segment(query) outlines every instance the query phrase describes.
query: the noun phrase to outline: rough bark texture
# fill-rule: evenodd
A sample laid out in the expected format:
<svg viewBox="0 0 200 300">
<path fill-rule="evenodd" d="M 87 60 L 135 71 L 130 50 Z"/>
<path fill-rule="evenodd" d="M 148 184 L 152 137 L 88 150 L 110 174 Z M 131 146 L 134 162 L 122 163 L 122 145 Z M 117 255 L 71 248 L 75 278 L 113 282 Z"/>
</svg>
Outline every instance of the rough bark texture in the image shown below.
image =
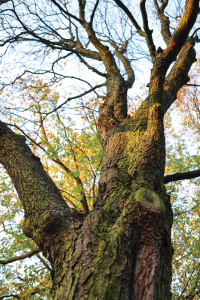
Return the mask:
<svg viewBox="0 0 200 300">
<path fill-rule="evenodd" d="M 30 150 L 22 137 L 12 132 L 4 123 L 0 122 L 0 162 L 4 165 L 16 188 L 25 210 L 24 234 L 32 238 L 52 265 L 52 276 L 53 282 L 52 295 L 54 300 L 90 299 L 115 300 L 168 300 L 172 298 L 170 292 L 172 248 L 170 235 L 173 217 L 169 198 L 166 193 L 164 185 L 165 147 L 163 120 L 164 113 L 175 100 L 179 88 L 188 81 L 188 72 L 195 59 L 195 53 L 193 48 L 194 40 L 186 40 L 196 18 L 199 4 L 198 0 L 187 0 L 186 9 L 177 29 L 173 35 L 169 37 L 169 30 L 165 36 L 167 46 L 165 50 L 155 53 L 154 61 L 150 81 L 149 95 L 131 119 L 127 118 L 127 90 L 133 77 L 131 71 L 129 81 L 125 82 L 116 65 L 108 47 L 101 44 L 96 37 L 90 23 L 84 21 L 83 2 L 79 0 L 80 8 L 80 19 L 89 36 L 90 40 L 99 52 L 107 71 L 107 95 L 104 105 L 100 108 L 99 127 L 99 135 L 100 141 L 105 151 L 102 170 L 99 182 L 99 193 L 93 211 L 85 215 L 70 209 L 62 198 L 58 189 L 45 172 L 40 161 Z M 179 53 L 179 58 L 166 78 L 166 72 Z M 145 22 L 146 34 L 149 34 L 148 24 Z M 163 31 L 167 20 L 163 20 Z M 145 18 L 145 8 L 143 4 L 143 14 Z M 150 44 L 152 40 L 147 37 Z M 160 19 L 164 18 L 161 13 Z"/>
</svg>

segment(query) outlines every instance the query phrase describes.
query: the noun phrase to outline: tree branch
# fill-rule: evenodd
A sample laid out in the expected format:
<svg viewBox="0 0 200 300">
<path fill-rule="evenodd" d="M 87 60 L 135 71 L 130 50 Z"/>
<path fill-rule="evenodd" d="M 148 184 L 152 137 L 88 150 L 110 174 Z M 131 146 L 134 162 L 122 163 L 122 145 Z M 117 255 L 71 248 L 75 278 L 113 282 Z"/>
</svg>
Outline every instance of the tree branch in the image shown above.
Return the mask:
<svg viewBox="0 0 200 300">
<path fill-rule="evenodd" d="M 39 259 L 47 269 L 51 272 L 52 272 L 52 270 L 45 260 L 38 254 L 37 256 Z"/>
<path fill-rule="evenodd" d="M 171 36 L 171 33 L 169 28 L 170 22 L 169 24 L 169 19 L 168 17 L 164 15 L 164 10 L 167 6 L 168 4 L 168 0 L 164 2 L 160 8 L 157 2 L 157 0 L 154 0 L 154 2 L 158 15 L 159 20 L 160 18 L 161 24 L 161 33 L 166 44 L 167 44 Z"/>
<path fill-rule="evenodd" d="M 190 31 L 195 23 L 199 9 L 199 0 L 187 0 L 186 3 L 184 12 L 176 29 L 174 33 L 169 40 L 166 48 L 163 52 L 162 48 L 161 51 L 157 52 L 156 57 L 151 74 L 149 94 L 149 108 L 154 104 L 158 103 L 162 105 L 163 103 L 163 87 L 167 71 L 172 62 L 175 61 L 178 54 L 186 41 Z"/>
<path fill-rule="evenodd" d="M 82 202 L 84 212 L 87 213 L 88 213 L 89 209 L 88 207 L 86 195 L 84 191 L 84 187 L 82 182 L 79 176 L 74 176 L 73 172 L 62 162 L 56 153 L 57 158 L 52 158 L 52 162 L 53 161 L 56 163 L 68 174 L 76 181 L 77 185 L 81 189 L 80 194 L 82 197 L 81 204 Z M 15 127 L 19 130 L 34 144 L 44 151 L 46 154 L 46 152 L 45 148 L 44 148 L 30 137 L 19 127 L 15 124 L 14 125 L 10 125 Z M 49 144 L 47 140 L 46 142 L 50 145 L 50 142 Z M 42 122 L 44 121 L 43 119 Z"/>
<path fill-rule="evenodd" d="M 177 94 L 180 88 L 187 83 L 190 79 L 188 75 L 190 69 L 192 65 L 196 60 L 196 53 L 194 47 L 194 43 L 193 39 L 189 39 L 187 43 L 183 46 L 179 54 L 179 58 L 178 59 L 172 68 L 172 69 L 168 75 L 165 80 L 163 94 L 162 109 L 163 115 L 177 98 Z M 148 107 L 149 97 L 147 97 L 141 104 L 137 110 L 132 118 L 134 124 L 139 125 L 146 126 L 148 118 Z"/>
<path fill-rule="evenodd" d="M 112 45 L 115 50 L 116 55 L 120 60 L 123 64 L 125 69 L 128 76 L 128 78 L 125 82 L 126 88 L 131 88 L 135 80 L 135 75 L 130 62 L 119 50 L 117 46 L 114 42 L 110 40 L 111 41 L 109 41 L 111 45 Z"/>
<path fill-rule="evenodd" d="M 143 36 L 144 38 L 145 36 L 145 32 L 143 32 L 141 28 L 135 19 L 130 11 L 127 7 L 128 6 L 125 6 L 121 0 L 114 0 L 117 5 L 124 11 L 129 18 L 132 23 L 136 29 L 139 35 Z"/>
<path fill-rule="evenodd" d="M 70 219 L 71 213 L 68 206 L 62 197 L 60 192 L 53 181 L 45 172 L 39 158 L 34 155 L 26 144 L 24 136 L 15 134 L 5 123 L 0 122 L 0 161 L 7 171 L 18 193 L 20 199 L 25 209 L 25 221 L 23 225 L 23 229 L 26 236 L 33 238 L 36 242 L 38 246 L 41 245 L 41 238 L 43 241 L 46 237 L 46 234 L 53 226 L 54 230 L 59 230 L 62 228 L 66 228 L 66 226 L 70 226 Z M 37 218 L 33 219 L 33 215 L 37 215 Z"/>
<path fill-rule="evenodd" d="M 99 0 L 96 0 L 96 4 L 95 2 L 94 8 L 91 15 L 90 20 L 91 25 L 92 25 L 95 13 L 99 3 Z"/>
<path fill-rule="evenodd" d="M 66 166 L 62 162 L 59 158 L 55 159 L 52 159 L 58 164 L 59 164 L 62 169 L 68 174 L 72 175 L 72 176 L 81 190 L 80 193 L 82 197 L 81 202 L 83 206 L 84 211 L 86 214 L 90 211 L 89 210 L 86 197 L 84 190 L 84 187 L 82 181 L 79 176 L 74 176 L 71 170 Z"/>
<path fill-rule="evenodd" d="M 194 42 L 193 40 L 189 40 L 182 48 L 179 54 L 179 57 L 168 75 L 165 80 L 164 86 L 163 101 L 163 113 L 165 113 L 171 105 L 177 98 L 177 94 L 180 88 L 187 83 L 190 79 L 188 75 L 190 69 L 192 65 L 196 60 L 196 53 L 194 47 Z"/>
<path fill-rule="evenodd" d="M 83 23 L 82 20 L 81 20 L 75 16 L 71 14 L 60 5 L 57 1 L 53 0 L 50 1 L 55 4 L 60 10 L 60 11 L 64 13 L 64 15 L 65 15 L 74 19 L 80 23 L 81 25 Z"/>
<path fill-rule="evenodd" d="M 10 1 L 11 0 L 0 0 L 0 5 L 1 5 Z"/>
<path fill-rule="evenodd" d="M 79 4 L 79 15 L 80 19 L 82 22 L 82 24 L 85 23 L 85 10 L 86 0 L 78 0 Z"/>
<path fill-rule="evenodd" d="M 106 73 L 103 73 L 99 71 L 95 68 L 91 66 L 82 58 L 80 54 L 76 53 L 77 56 L 84 65 L 90 70 L 91 70 L 96 73 L 100 76 L 106 77 Z"/>
<path fill-rule="evenodd" d="M 109 47 L 102 44 L 96 36 L 95 32 L 92 27 L 90 23 L 88 23 L 83 26 L 86 29 L 88 36 L 89 39 L 93 45 L 101 54 L 102 59 L 108 74 L 109 75 L 117 74 L 121 77 L 119 69 L 110 50 L 109 51 Z"/>
<path fill-rule="evenodd" d="M 89 58 L 96 59 L 94 60 L 102 61 L 101 54 L 96 51 L 85 49 L 78 40 L 74 42 L 74 39 L 70 33 L 72 39 L 67 39 L 62 37 L 55 29 L 44 22 L 39 15 L 35 14 L 40 21 L 45 25 L 45 29 L 46 27 L 50 33 L 51 32 L 57 37 L 58 41 L 49 40 L 44 37 L 45 36 L 40 36 L 36 31 L 32 30 L 25 25 L 22 21 L 13 7 L 12 13 L 13 12 L 14 14 L 16 19 L 20 24 L 23 28 L 24 32 L 23 31 L 13 37 L 10 37 L 4 41 L 1 45 L 2 46 L 9 43 L 10 44 L 21 41 L 26 41 L 39 42 L 52 49 L 63 50 L 69 51 L 73 53 L 79 53 L 83 56 Z M 31 36 L 32 38 L 28 37 Z"/>
<path fill-rule="evenodd" d="M 39 248 L 35 248 L 33 249 L 27 253 L 22 255 L 18 256 L 5 260 L 0 260 L 0 264 L 6 265 L 7 264 L 17 261 L 25 259 L 31 257 L 36 254 L 42 251 Z"/>
<path fill-rule="evenodd" d="M 97 85 L 96 86 L 91 88 L 91 89 L 80 94 L 76 96 L 67 98 L 67 100 L 66 100 L 54 109 L 51 111 L 45 114 L 45 118 L 49 115 L 58 110 L 59 109 L 68 102 L 74 99 L 80 98 L 89 93 L 94 91 L 96 89 L 100 87 L 105 86 L 105 83 Z"/>
<path fill-rule="evenodd" d="M 149 50 L 151 57 L 154 62 L 155 59 L 155 47 L 152 36 L 153 30 L 150 30 L 148 24 L 148 19 L 145 6 L 146 0 L 141 0 L 140 5 L 141 12 L 143 21 L 143 27 L 145 32 L 145 36 Z"/>
<path fill-rule="evenodd" d="M 177 173 L 169 175 L 166 175 L 164 178 L 164 182 L 165 184 L 171 182 L 176 181 L 189 179 L 193 179 L 199 177 L 200 177 L 200 169 L 192 171 L 190 171 L 182 173 Z"/>
<path fill-rule="evenodd" d="M 13 297 L 17 299 L 21 299 L 18 295 L 10 294 L 12 295 L 8 295 L 2 296 L 1 295 L 0 300 L 3 299 Z"/>
<path fill-rule="evenodd" d="M 189 34 L 189 33 L 193 26 L 196 20 L 199 9 L 199 1 L 197 0 L 187 0 L 186 3 L 185 9 L 177 27 L 174 33 L 169 40 L 168 43 L 167 47 L 163 52 L 161 59 L 163 63 L 167 63 L 167 69 L 170 64 L 176 59 L 176 57 L 184 44 Z"/>
<path fill-rule="evenodd" d="M 185 285 L 181 294 L 178 299 L 179 300 L 181 299 L 189 283 L 192 277 L 195 270 L 195 266 L 193 266 L 193 269 L 188 279 L 187 280 L 186 284 Z"/>
</svg>

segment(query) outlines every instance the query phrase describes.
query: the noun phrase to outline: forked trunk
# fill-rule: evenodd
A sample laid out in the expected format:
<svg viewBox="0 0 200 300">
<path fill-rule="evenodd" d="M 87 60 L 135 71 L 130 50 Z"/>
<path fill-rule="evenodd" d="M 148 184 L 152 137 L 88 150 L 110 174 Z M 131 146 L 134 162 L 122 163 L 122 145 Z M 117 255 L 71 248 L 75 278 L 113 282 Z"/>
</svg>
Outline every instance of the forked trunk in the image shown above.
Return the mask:
<svg viewBox="0 0 200 300">
<path fill-rule="evenodd" d="M 163 180 L 165 159 L 165 148 L 163 124 L 163 116 L 160 104 L 154 104 L 148 108 L 148 101 L 144 101 L 141 107 L 132 119 L 124 118 L 114 111 L 113 115 L 117 124 L 103 131 L 103 143 L 105 151 L 102 170 L 99 182 L 99 192 L 93 211 L 86 215 L 71 210 L 64 201 L 55 185 L 45 172 L 39 159 L 33 155 L 22 137 L 12 132 L 4 123 L 0 122 L 0 160 L 14 183 L 25 209 L 24 233 L 34 240 L 45 256 L 51 263 L 53 271 L 52 276 L 53 281 L 52 294 L 54 300 L 81 300 L 85 299 L 108 300 L 148 300 L 152 299 L 161 300 L 171 299 L 170 291 L 172 250 L 170 236 L 170 232 L 172 224 L 172 213 L 170 203 L 165 191 Z M 124 98 L 126 94 L 120 93 L 124 97 L 116 99 L 123 108 L 119 100 Z M 100 125 L 104 128 L 103 121 Z M 105 106 L 104 115 L 106 121 Z"/>
<path fill-rule="evenodd" d="M 171 279 L 171 268 L 172 250 L 170 234 L 172 223 L 172 212 L 169 200 L 166 194 L 163 182 L 165 152 L 162 119 L 160 105 L 154 105 L 150 110 L 149 122 L 147 126 L 134 124 L 131 119 L 127 120 L 111 129 L 109 135 L 106 146 L 101 175 L 99 182 L 99 194 L 94 210 L 83 220 L 74 223 L 74 233 L 69 235 L 63 233 L 63 246 L 59 246 L 56 260 L 52 261 L 54 270 L 53 289 L 53 299 L 78 299 L 133 300 L 148 300 L 152 299 L 163 300 L 171 299 L 170 287 Z"/>
</svg>

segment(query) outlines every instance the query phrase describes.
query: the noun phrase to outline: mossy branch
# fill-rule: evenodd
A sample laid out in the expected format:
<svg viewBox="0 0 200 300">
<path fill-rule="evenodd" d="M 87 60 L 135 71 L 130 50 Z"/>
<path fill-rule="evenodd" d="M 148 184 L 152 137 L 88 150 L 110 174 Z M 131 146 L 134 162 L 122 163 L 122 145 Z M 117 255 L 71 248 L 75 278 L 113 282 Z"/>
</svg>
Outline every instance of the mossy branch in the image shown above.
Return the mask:
<svg viewBox="0 0 200 300">
<path fill-rule="evenodd" d="M 38 248 L 35 248 L 33 249 L 27 253 L 22 255 L 18 256 L 5 260 L 0 260 L 0 264 L 4 265 L 15 262 L 16 261 L 22 260 L 33 256 L 34 255 L 42 251 Z"/>
</svg>

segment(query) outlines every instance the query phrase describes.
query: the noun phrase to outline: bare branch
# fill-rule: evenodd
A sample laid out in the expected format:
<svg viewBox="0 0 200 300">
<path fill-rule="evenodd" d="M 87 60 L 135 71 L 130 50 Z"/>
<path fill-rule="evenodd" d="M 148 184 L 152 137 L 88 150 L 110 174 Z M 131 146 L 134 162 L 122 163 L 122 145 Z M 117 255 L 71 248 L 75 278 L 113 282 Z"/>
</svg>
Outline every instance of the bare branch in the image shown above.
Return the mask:
<svg viewBox="0 0 200 300">
<path fill-rule="evenodd" d="M 79 4 L 79 15 L 80 19 L 82 22 L 82 24 L 85 23 L 85 8 L 86 0 L 78 0 Z"/>
<path fill-rule="evenodd" d="M 145 32 L 143 32 L 141 28 L 135 19 L 132 14 L 129 10 L 123 3 L 121 0 L 114 0 L 117 5 L 124 11 L 129 18 L 132 23 L 136 29 L 139 35 L 143 36 L 144 38 L 145 36 Z"/>
<path fill-rule="evenodd" d="M 90 23 L 88 23 L 83 25 L 83 26 L 87 31 L 88 37 L 91 42 L 94 46 L 101 54 L 102 59 L 107 71 L 108 75 L 114 74 L 118 74 L 120 77 L 120 72 L 115 61 L 113 56 L 108 46 L 103 45 L 100 41 L 96 36 L 96 34 L 92 27 Z"/>
<path fill-rule="evenodd" d="M 11 294 L 9 295 L 2 296 L 1 295 L 0 300 L 3 299 L 13 297 L 17 299 L 22 299 L 17 295 Z"/>
<path fill-rule="evenodd" d="M 83 93 L 76 96 L 67 98 L 67 100 L 66 100 L 61 104 L 51 111 L 49 113 L 45 114 L 45 118 L 49 115 L 58 110 L 59 109 L 68 102 L 74 99 L 80 98 L 87 94 L 89 94 L 89 93 L 94 91 L 96 89 L 100 87 L 105 86 L 105 83 L 97 85 L 96 86 L 87 91 L 83 92 Z"/>
<path fill-rule="evenodd" d="M 151 72 L 150 86 L 149 93 L 149 107 L 156 103 L 163 104 L 163 86 L 167 70 L 173 61 L 175 61 L 177 56 L 187 39 L 190 31 L 192 28 L 196 20 L 199 8 L 199 0 L 187 0 L 184 12 L 174 33 L 170 39 L 167 46 L 165 50 L 160 49 L 159 53 L 156 53 L 156 58 L 155 63 Z"/>
<path fill-rule="evenodd" d="M 52 272 L 52 269 L 50 267 L 42 257 L 38 254 L 37 256 L 39 259 L 47 269 L 51 272 Z"/>
<path fill-rule="evenodd" d="M 149 50 L 151 57 L 154 62 L 155 59 L 155 47 L 152 36 L 153 30 L 150 30 L 148 24 L 148 19 L 145 6 L 146 0 L 141 0 L 140 5 L 141 12 L 143 21 L 143 27 L 145 32 L 145 36 Z"/>
<path fill-rule="evenodd" d="M 74 19 L 80 23 L 81 25 L 83 23 L 82 20 L 81 20 L 75 16 L 71 14 L 60 5 L 57 1 L 53 0 L 50 1 L 55 4 L 60 10 L 60 11 L 64 13 L 64 15 L 65 15 Z"/>
<path fill-rule="evenodd" d="M 56 41 L 49 40 L 39 35 L 34 31 L 27 27 L 22 21 L 13 7 L 13 12 L 17 20 L 21 25 L 25 31 L 18 34 L 13 37 L 10 37 L 7 39 L 2 43 L 0 45 L 3 46 L 7 44 L 11 44 L 18 41 L 27 41 L 38 42 L 43 44 L 53 49 L 71 51 L 69 52 L 75 53 L 79 53 L 85 57 L 91 58 L 100 61 L 102 61 L 101 55 L 98 52 L 86 49 L 81 45 L 80 41 L 74 41 L 74 37 L 73 39 L 72 34 L 71 32 L 71 39 L 67 39 L 62 37 L 61 36 L 57 31 L 44 22 L 38 14 L 37 16 L 39 19 L 46 27 L 49 31 L 54 33 L 54 35 L 60 40 Z M 28 37 L 27 34 L 32 36 L 33 38 Z M 70 27 L 69 30 L 70 32 Z"/>
<path fill-rule="evenodd" d="M 99 0 L 96 0 L 96 2 L 93 10 L 91 15 L 90 20 L 91 25 L 92 25 L 95 13 L 99 3 Z"/>
<path fill-rule="evenodd" d="M 105 77 L 108 75 L 105 73 L 103 73 L 99 71 L 95 68 L 91 66 L 82 58 L 80 54 L 76 53 L 77 56 L 84 65 L 90 70 L 91 70 L 101 76 Z"/>
<path fill-rule="evenodd" d="M 114 47 L 115 51 L 115 52 L 117 56 L 123 64 L 125 69 L 128 76 L 128 78 L 126 82 L 125 81 L 126 87 L 127 88 L 131 88 L 135 80 L 135 75 L 130 62 L 119 50 L 116 44 L 117 43 L 115 43 L 111 41 L 109 41 L 112 46 Z"/>
<path fill-rule="evenodd" d="M 35 248 L 33 249 L 29 252 L 25 254 L 11 258 L 11 259 L 4 260 L 0 260 L 0 264 L 6 265 L 7 264 L 17 261 L 25 259 L 31 257 L 36 254 L 42 251 L 38 248 Z"/>
<path fill-rule="evenodd" d="M 164 14 L 164 10 L 167 6 L 168 4 L 168 0 L 163 2 L 162 6 L 160 8 L 157 2 L 157 0 L 154 0 L 154 3 L 157 10 L 158 16 L 161 22 L 161 33 L 166 44 L 167 44 L 171 36 L 170 30 L 169 27 L 169 18 Z"/>
<path fill-rule="evenodd" d="M 190 171 L 182 173 L 177 173 L 169 175 L 166 175 L 164 178 L 164 182 L 165 184 L 171 182 L 176 181 L 189 179 L 193 179 L 199 177 L 200 177 L 200 169 L 192 171 Z"/>
<path fill-rule="evenodd" d="M 171 37 L 168 42 L 167 48 L 164 50 L 163 55 L 164 60 L 162 61 L 168 61 L 169 59 L 169 63 L 173 62 L 175 59 L 180 50 L 184 44 L 195 21 L 196 20 L 199 9 L 199 1 L 197 0 L 187 0 L 186 3 L 185 10 L 174 33 Z"/>
</svg>

